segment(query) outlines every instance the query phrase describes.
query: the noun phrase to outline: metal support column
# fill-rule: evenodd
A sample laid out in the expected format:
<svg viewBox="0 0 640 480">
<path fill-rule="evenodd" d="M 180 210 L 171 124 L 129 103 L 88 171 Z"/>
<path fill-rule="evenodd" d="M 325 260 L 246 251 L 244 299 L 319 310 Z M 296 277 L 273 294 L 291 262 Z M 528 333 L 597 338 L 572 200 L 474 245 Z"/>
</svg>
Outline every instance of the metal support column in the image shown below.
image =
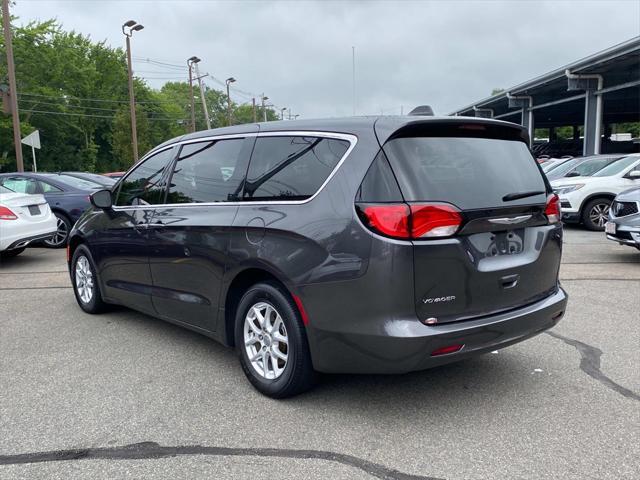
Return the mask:
<svg viewBox="0 0 640 480">
<path fill-rule="evenodd" d="M 533 142 L 534 134 L 533 102 L 532 96 L 514 96 L 507 92 L 508 104 L 508 108 L 521 108 L 521 125 L 526 128 L 530 138 L 530 147 Z"/>
<path fill-rule="evenodd" d="M 603 99 L 600 91 L 603 89 L 603 77 L 598 74 L 575 74 L 566 69 L 565 74 L 568 84 L 568 91 L 585 90 L 585 107 L 584 124 L 583 147 L 583 156 L 591 155 L 600 153 L 601 141 L 601 130 L 603 111 Z"/>
</svg>

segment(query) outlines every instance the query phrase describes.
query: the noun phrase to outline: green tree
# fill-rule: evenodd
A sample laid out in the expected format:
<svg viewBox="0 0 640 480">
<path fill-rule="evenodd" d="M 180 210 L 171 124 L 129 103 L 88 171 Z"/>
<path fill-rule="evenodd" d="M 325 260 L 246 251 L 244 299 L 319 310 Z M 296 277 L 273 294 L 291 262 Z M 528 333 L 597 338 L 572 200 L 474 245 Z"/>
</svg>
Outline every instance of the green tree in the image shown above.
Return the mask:
<svg viewBox="0 0 640 480">
<path fill-rule="evenodd" d="M 43 147 L 38 153 L 38 169 L 44 171 L 75 170 L 102 172 L 127 169 L 132 163 L 131 130 L 125 53 L 119 48 L 115 49 L 77 33 L 64 31 L 54 19 L 14 27 L 14 51 L 22 134 L 39 129 Z M 189 85 L 185 82 L 168 82 L 159 90 L 151 89 L 143 79 L 135 78 L 136 118 L 139 151 L 141 155 L 157 144 L 190 131 L 191 114 Z M 11 171 L 15 169 L 11 116 L 0 114 L 0 170 Z M 226 93 L 206 86 L 205 95 L 212 128 L 228 125 Z M 232 123 L 236 124 L 254 121 L 251 106 L 232 104 Z M 206 123 L 198 88 L 194 88 L 196 125 L 196 130 L 206 129 Z M 3 40 L 0 38 L 0 68 L 6 57 Z M 267 119 L 272 120 L 278 119 L 275 111 L 267 108 Z M 31 169 L 30 155 L 25 151 L 26 168 Z M 0 84 L 8 82 L 0 73 Z"/>
</svg>

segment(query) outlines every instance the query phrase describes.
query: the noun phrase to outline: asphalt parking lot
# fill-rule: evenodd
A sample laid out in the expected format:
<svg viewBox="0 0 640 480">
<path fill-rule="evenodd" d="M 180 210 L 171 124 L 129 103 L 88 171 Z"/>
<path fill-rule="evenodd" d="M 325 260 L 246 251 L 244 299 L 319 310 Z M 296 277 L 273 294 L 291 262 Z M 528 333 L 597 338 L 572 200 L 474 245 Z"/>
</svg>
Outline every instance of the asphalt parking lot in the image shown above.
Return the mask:
<svg viewBox="0 0 640 480">
<path fill-rule="evenodd" d="M 567 227 L 561 279 L 571 298 L 566 316 L 552 331 L 493 354 L 428 371 L 399 376 L 325 376 L 313 392 L 280 402 L 261 396 L 246 382 L 233 352 L 202 336 L 123 308 L 96 317 L 82 313 L 75 302 L 68 278 L 63 250 L 32 249 L 0 266 L 0 478 L 206 478 L 463 479 L 639 479 L 640 475 L 640 252 L 606 240 L 603 234 Z"/>
</svg>

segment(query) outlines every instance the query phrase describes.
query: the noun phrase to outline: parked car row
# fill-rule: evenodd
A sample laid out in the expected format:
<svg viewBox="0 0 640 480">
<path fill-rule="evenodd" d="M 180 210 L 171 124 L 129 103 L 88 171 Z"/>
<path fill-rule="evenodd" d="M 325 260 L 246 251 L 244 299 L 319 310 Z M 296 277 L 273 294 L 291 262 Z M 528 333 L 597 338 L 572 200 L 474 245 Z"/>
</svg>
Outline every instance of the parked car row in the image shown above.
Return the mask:
<svg viewBox="0 0 640 480">
<path fill-rule="evenodd" d="M 0 251 L 5 259 L 21 253 L 27 246 L 42 242 L 49 247 L 65 247 L 72 226 L 89 206 L 89 194 L 101 188 L 109 188 L 116 183 L 115 179 L 96 174 L 81 172 L 62 172 L 58 173 L 12 173 L 0 174 L 0 185 L 1 189 L 0 207 Z"/>
<path fill-rule="evenodd" d="M 594 156 L 561 160 L 551 165 L 545 173 L 555 192 L 560 197 L 563 223 L 582 223 L 587 229 L 603 231 L 608 218 L 611 205 L 616 195 L 630 188 L 640 185 L 640 154 L 598 155 Z"/>
</svg>

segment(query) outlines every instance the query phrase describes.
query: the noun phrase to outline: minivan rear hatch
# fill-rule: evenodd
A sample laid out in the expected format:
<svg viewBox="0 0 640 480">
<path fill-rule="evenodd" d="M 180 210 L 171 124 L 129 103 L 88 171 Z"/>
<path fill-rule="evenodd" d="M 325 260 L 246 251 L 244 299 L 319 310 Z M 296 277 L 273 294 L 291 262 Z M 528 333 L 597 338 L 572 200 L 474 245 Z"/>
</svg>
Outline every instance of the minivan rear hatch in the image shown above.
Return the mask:
<svg viewBox="0 0 640 480">
<path fill-rule="evenodd" d="M 557 290 L 557 280 L 561 251 L 561 230 L 558 226 L 559 208 L 548 184 L 528 148 L 526 135 L 518 125 L 472 121 L 466 122 L 449 122 L 442 124 L 427 121 L 398 130 L 383 144 L 383 151 L 399 186 L 404 202 L 410 207 L 414 263 L 416 312 L 421 321 L 432 324 L 466 320 L 520 307 L 544 298 Z"/>
</svg>

